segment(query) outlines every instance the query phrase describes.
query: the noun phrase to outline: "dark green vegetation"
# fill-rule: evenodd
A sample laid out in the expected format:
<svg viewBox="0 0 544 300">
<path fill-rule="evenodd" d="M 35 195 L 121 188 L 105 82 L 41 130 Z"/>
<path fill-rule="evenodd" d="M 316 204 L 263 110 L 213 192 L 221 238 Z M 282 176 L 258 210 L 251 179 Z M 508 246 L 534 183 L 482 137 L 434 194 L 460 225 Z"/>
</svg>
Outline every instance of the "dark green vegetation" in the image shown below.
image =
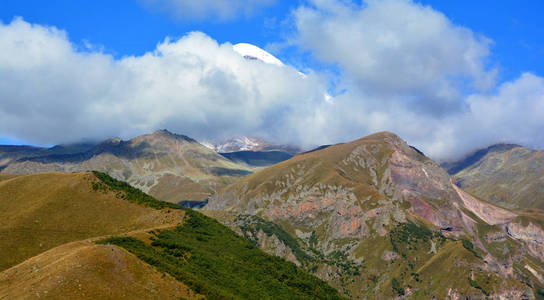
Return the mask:
<svg viewBox="0 0 544 300">
<path fill-rule="evenodd" d="M 468 276 L 468 280 L 471 286 L 475 288 L 479 289 L 487 296 L 489 296 L 490 293 L 480 285 L 477 281 L 473 280 L 469 277 Z"/>
<path fill-rule="evenodd" d="M 426 227 L 418 225 L 412 222 L 401 223 L 389 233 L 391 243 L 393 250 L 401 255 L 401 256 L 406 257 L 408 252 L 417 251 L 421 247 L 426 246 L 432 239 L 438 239 L 442 244 L 445 240 L 445 237 L 437 233 L 432 231 Z"/>
<path fill-rule="evenodd" d="M 475 255 L 476 257 L 481 258 L 483 257 L 478 253 L 474 247 L 473 243 L 470 241 L 466 239 L 463 239 L 462 242 L 463 247 Z"/>
<path fill-rule="evenodd" d="M 255 245 L 214 220 L 190 209 L 185 209 L 189 218 L 183 226 L 179 226 L 174 230 L 166 230 L 154 231 L 151 246 L 133 237 L 114 237 L 99 242 L 103 244 L 113 244 L 124 248 L 161 271 L 169 274 L 186 284 L 198 293 L 213 299 L 342 299 L 338 292 L 319 279 L 303 271 L 294 265 L 279 258 L 264 253 L 259 249 Z"/>
<path fill-rule="evenodd" d="M 400 295 L 398 296 L 404 295 L 404 290 L 396 278 L 393 278 L 392 281 L 392 287 L 394 294 Z"/>
<path fill-rule="evenodd" d="M 93 183 L 93 190 L 106 193 L 112 191 L 117 193 L 117 197 L 121 198 L 133 203 L 146 206 L 157 209 L 170 208 L 177 209 L 181 207 L 175 204 L 163 201 L 159 201 L 138 189 L 135 188 L 125 182 L 117 180 L 108 175 L 108 174 L 97 171 L 93 171 L 93 174 L 101 181 L 99 182 Z"/>
</svg>

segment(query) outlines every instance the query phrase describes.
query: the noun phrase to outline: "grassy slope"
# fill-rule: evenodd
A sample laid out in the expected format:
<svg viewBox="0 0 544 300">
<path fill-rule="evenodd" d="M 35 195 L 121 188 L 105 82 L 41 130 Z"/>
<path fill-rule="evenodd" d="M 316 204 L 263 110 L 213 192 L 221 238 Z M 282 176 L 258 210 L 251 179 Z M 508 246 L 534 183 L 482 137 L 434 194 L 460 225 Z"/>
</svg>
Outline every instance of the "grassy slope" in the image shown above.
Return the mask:
<svg viewBox="0 0 544 300">
<path fill-rule="evenodd" d="M 16 177 L 18 175 L 6 174 L 1 174 L 0 172 L 0 182 L 6 180 Z"/>
<path fill-rule="evenodd" d="M 0 181 L 0 270 L 3 270 L 49 249 L 68 242 L 85 239 L 90 237 L 121 233 L 133 230 L 155 227 L 167 224 L 175 225 L 182 221 L 183 212 L 179 211 L 158 210 L 131 203 L 117 197 L 113 192 L 93 190 L 93 184 L 98 182 L 97 178 L 90 173 L 65 174 L 61 173 L 45 173 L 41 174 L 19 176 L 6 180 Z"/>
<path fill-rule="evenodd" d="M 44 297 L 51 299 L 79 299 L 84 298 L 95 299 L 197 299 L 195 295 L 187 286 L 176 280 L 171 276 L 163 274 L 125 250 L 114 246 L 98 245 L 87 242 L 73 242 L 52 249 L 5 271 L 0 274 L 0 299 L 28 298 L 29 296 Z"/>
</svg>

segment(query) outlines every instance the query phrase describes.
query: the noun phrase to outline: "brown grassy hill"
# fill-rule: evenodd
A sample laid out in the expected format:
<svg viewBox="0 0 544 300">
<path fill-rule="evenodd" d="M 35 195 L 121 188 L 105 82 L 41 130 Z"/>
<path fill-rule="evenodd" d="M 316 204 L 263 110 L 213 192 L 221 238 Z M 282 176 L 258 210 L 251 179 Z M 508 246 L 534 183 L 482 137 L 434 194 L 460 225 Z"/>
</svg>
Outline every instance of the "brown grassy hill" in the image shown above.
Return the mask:
<svg viewBox="0 0 544 300">
<path fill-rule="evenodd" d="M 90 237 L 121 233 L 133 230 L 155 227 L 169 224 L 174 226 L 182 221 L 184 213 L 180 211 L 168 210 L 158 210 L 138 205 L 116 197 L 116 193 L 110 192 L 105 193 L 93 190 L 93 185 L 98 179 L 91 173 L 42 173 L 44 174 L 22 175 L 0 181 L 0 271 L 47 250 L 68 242 L 86 239 Z"/>
<path fill-rule="evenodd" d="M 412 294 L 427 299 L 433 296 L 441 299 L 454 295 L 473 297 L 522 297 L 536 294 L 543 284 L 537 277 L 544 275 L 544 227 L 534 219 L 529 220 L 515 213 L 476 198 L 455 186 L 445 170 L 392 133 L 382 132 L 348 143 L 335 145 L 299 155 L 248 176 L 225 188 L 211 198 L 206 210 L 260 245 L 263 249 L 297 263 L 333 285 L 349 297 L 372 297 L 377 294 L 387 299 L 406 294 Z"/>
<path fill-rule="evenodd" d="M 0 299 L 38 298 L 57 299 L 178 299 L 196 299 L 194 293 L 186 286 L 169 275 L 162 273 L 121 248 L 109 245 L 98 245 L 88 242 L 73 242 L 52 249 L 29 259 L 18 265 L 0 273 Z"/>
<path fill-rule="evenodd" d="M 186 200 L 204 200 L 217 189 L 236 180 L 240 177 L 251 173 L 249 167 L 233 162 L 186 136 L 174 134 L 165 130 L 160 130 L 153 133 L 139 136 L 127 141 L 116 139 L 110 139 L 88 150 L 79 153 L 57 154 L 41 156 L 25 157 L 9 163 L 1 172 L 9 174 L 30 174 L 42 172 L 79 172 L 95 170 L 110 174 L 114 178 L 128 182 L 133 186 L 156 197 L 160 200 L 176 203 Z"/>
<path fill-rule="evenodd" d="M 529 208 L 535 208 L 544 209 L 544 151 L 531 150 L 517 145 L 509 145 L 499 144 L 477 151 L 459 162 L 446 164 L 445 166 L 455 179 L 457 184 L 464 189 L 478 196 L 505 207 L 520 209 Z"/>
<path fill-rule="evenodd" d="M 7 174 L 1 174 L 0 172 L 0 181 L 6 180 L 17 176 L 19 175 Z"/>
</svg>

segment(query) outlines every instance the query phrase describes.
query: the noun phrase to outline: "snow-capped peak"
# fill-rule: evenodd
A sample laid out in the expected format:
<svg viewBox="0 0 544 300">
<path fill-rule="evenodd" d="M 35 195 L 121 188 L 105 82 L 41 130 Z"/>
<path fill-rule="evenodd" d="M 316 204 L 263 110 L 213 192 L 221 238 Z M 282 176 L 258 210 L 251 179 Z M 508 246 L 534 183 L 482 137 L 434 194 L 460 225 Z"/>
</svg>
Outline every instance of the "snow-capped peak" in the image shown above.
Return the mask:
<svg viewBox="0 0 544 300">
<path fill-rule="evenodd" d="M 270 144 L 259 138 L 251 138 L 243 136 L 235 138 L 226 140 L 219 143 L 215 143 L 207 141 L 200 141 L 200 144 L 219 153 L 229 152 L 244 151 L 258 151 L 262 150 Z"/>
<path fill-rule="evenodd" d="M 240 55 L 249 60 L 259 60 L 266 63 L 281 66 L 285 65 L 281 61 L 269 53 L 262 49 L 254 45 L 246 43 L 239 43 L 234 45 L 233 46 L 233 50 L 240 54 Z"/>
</svg>

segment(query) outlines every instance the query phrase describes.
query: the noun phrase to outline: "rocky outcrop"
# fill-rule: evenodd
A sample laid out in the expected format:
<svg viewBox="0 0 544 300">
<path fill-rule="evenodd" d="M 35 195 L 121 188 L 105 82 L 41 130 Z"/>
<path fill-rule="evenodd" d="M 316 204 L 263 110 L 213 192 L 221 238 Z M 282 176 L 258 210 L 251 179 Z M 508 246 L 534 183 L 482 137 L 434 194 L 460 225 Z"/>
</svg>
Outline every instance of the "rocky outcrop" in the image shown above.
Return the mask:
<svg viewBox="0 0 544 300">
<path fill-rule="evenodd" d="M 522 242 L 524 246 L 533 256 L 537 258 L 542 262 L 544 262 L 544 230 L 542 227 L 535 224 L 531 222 L 524 226 L 521 222 L 513 222 L 505 225 L 505 229 L 507 234 L 511 237 L 517 240 Z"/>
</svg>

